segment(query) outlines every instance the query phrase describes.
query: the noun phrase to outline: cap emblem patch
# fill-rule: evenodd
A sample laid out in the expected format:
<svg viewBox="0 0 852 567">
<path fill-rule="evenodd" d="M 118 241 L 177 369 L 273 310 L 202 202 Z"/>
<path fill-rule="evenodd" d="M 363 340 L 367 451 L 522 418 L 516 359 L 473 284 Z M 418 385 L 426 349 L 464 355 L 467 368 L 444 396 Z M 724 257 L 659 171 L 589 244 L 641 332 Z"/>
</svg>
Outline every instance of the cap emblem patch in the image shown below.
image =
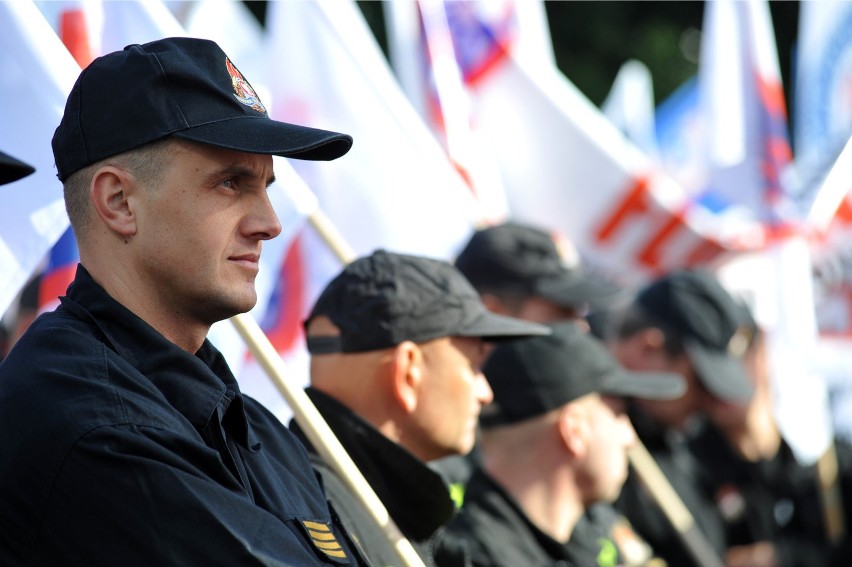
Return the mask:
<svg viewBox="0 0 852 567">
<path fill-rule="evenodd" d="M 244 78 L 238 69 L 232 64 L 230 60 L 226 57 L 225 61 L 226 67 L 231 78 L 235 98 L 242 104 L 251 108 L 262 114 L 266 114 L 266 110 L 259 97 L 250 85 Z"/>
</svg>

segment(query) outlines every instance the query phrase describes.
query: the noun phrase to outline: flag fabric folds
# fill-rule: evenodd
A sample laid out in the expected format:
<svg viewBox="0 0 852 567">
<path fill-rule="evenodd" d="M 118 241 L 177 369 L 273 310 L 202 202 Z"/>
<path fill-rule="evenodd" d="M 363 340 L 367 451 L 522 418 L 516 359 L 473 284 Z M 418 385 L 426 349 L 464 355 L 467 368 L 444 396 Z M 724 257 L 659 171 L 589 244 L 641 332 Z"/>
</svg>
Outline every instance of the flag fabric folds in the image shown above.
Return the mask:
<svg viewBox="0 0 852 567">
<path fill-rule="evenodd" d="M 0 66 L 0 148 L 36 167 L 35 173 L 19 181 L 0 188 L 0 313 L 4 313 L 49 250 L 66 230 L 68 226 L 60 182 L 56 179 L 50 140 L 63 112 L 66 98 L 71 89 L 80 69 L 34 4 L 27 2 L 1 2 L 0 7 L 0 44 L 4 54 Z"/>
</svg>

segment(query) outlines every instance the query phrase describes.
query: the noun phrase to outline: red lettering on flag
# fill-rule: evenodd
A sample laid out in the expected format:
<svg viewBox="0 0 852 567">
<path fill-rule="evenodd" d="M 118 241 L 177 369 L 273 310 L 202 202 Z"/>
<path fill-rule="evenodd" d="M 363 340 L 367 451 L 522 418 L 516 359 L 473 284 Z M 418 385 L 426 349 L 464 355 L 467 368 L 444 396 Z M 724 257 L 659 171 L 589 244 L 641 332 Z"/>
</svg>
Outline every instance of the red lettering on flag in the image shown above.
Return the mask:
<svg viewBox="0 0 852 567">
<path fill-rule="evenodd" d="M 633 184 L 610 214 L 605 216 L 603 221 L 594 233 L 595 240 L 600 243 L 614 240 L 619 232 L 630 222 L 641 222 L 647 227 L 645 231 L 648 237 L 640 239 L 635 258 L 636 262 L 656 272 L 677 267 L 693 266 L 711 261 L 727 250 L 721 243 L 697 234 L 687 223 L 684 211 L 671 211 L 654 201 L 650 194 L 650 179 L 646 176 L 635 179 Z M 697 243 L 687 250 L 684 256 L 676 258 L 666 258 L 663 254 L 666 248 L 679 239 L 697 239 Z"/>
<path fill-rule="evenodd" d="M 635 180 L 634 184 L 628 192 L 625 198 L 615 210 L 612 216 L 602 224 L 595 234 L 596 240 L 602 243 L 611 239 L 628 218 L 638 215 L 645 215 L 649 208 L 645 198 L 649 184 L 647 177 L 642 177 Z"/>
</svg>

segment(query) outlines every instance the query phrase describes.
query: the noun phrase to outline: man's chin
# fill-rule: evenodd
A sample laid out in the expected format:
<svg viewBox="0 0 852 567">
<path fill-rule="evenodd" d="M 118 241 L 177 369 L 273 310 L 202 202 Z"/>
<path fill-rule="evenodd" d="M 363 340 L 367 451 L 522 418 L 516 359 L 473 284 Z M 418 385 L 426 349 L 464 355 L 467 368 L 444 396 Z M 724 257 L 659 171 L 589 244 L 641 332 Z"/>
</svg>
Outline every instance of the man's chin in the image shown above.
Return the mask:
<svg viewBox="0 0 852 567">
<path fill-rule="evenodd" d="M 209 316 L 208 320 L 211 325 L 214 323 L 228 319 L 238 314 L 247 313 L 253 309 L 257 302 L 256 294 L 252 294 L 251 297 L 238 298 L 234 298 L 230 301 L 219 302 L 210 304 L 208 311 Z"/>
</svg>

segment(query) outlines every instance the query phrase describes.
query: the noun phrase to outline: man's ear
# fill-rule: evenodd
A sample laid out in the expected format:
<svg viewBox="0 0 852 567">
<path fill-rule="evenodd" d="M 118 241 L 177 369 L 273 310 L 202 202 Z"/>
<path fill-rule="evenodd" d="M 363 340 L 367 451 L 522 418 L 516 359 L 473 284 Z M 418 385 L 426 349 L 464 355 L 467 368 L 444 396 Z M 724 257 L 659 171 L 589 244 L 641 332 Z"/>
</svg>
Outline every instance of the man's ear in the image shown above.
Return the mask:
<svg viewBox="0 0 852 567">
<path fill-rule="evenodd" d="M 573 460 L 582 459 L 587 453 L 589 424 L 588 413 L 582 405 L 578 403 L 573 402 L 567 404 L 560 408 L 556 425 L 560 439 L 564 448 Z"/>
<path fill-rule="evenodd" d="M 90 189 L 94 211 L 110 231 L 125 239 L 136 233 L 137 228 L 133 205 L 134 193 L 136 186 L 134 178 L 126 171 L 117 167 L 108 165 L 100 168 L 94 174 L 91 182 Z"/>
<path fill-rule="evenodd" d="M 411 341 L 405 341 L 394 348 L 391 372 L 391 386 L 393 393 L 393 397 L 406 413 L 413 413 L 417 406 L 423 379 L 423 356 L 420 347 Z"/>
</svg>

